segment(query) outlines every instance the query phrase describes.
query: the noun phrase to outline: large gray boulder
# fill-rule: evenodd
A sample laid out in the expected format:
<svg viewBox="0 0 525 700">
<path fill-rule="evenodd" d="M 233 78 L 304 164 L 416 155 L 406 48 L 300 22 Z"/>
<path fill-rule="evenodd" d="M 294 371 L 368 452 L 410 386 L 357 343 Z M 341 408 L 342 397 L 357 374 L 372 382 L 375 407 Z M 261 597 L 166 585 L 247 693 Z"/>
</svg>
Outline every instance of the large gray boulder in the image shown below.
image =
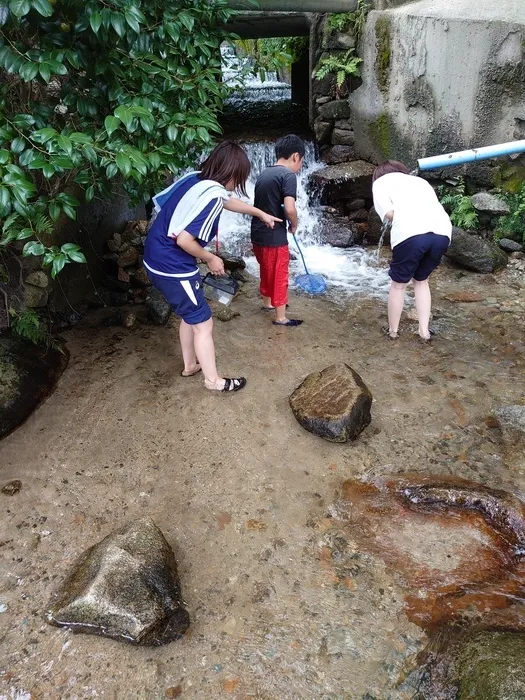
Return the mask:
<svg viewBox="0 0 525 700">
<path fill-rule="evenodd" d="M 334 247 L 341 248 L 347 248 L 358 245 L 362 242 L 363 236 L 356 224 L 350 223 L 342 217 L 330 217 L 323 222 L 321 230 L 321 241 Z"/>
<path fill-rule="evenodd" d="M 189 626 L 189 616 L 183 605 L 175 556 L 162 533 L 151 519 L 146 517 L 138 520 L 114 532 L 82 554 L 71 574 L 54 597 L 46 614 L 49 623 L 72 631 L 105 636 L 120 641 L 141 645 L 162 645 L 182 637 Z"/>
<path fill-rule="evenodd" d="M 510 213 L 510 208 L 504 200 L 494 195 L 487 192 L 480 192 L 473 195 L 471 199 L 474 207 L 477 211 L 484 213 L 501 216 Z"/>
<path fill-rule="evenodd" d="M 319 114 L 320 118 L 325 121 L 347 119 L 351 116 L 350 108 L 348 100 L 335 100 L 319 106 Z"/>
<path fill-rule="evenodd" d="M 331 442 L 342 443 L 357 439 L 371 421 L 372 394 L 358 374 L 348 365 L 342 363 L 330 366 L 322 371 L 310 374 L 305 380 L 293 393 L 290 398 L 290 405 L 297 421 L 308 431 Z"/>
<path fill-rule="evenodd" d="M 478 273 L 488 274 L 497 271 L 506 267 L 508 263 L 507 255 L 497 246 L 492 242 L 466 232 L 458 228 L 454 228 L 452 238 L 451 244 L 446 254 L 449 259 L 460 266 Z"/>
</svg>

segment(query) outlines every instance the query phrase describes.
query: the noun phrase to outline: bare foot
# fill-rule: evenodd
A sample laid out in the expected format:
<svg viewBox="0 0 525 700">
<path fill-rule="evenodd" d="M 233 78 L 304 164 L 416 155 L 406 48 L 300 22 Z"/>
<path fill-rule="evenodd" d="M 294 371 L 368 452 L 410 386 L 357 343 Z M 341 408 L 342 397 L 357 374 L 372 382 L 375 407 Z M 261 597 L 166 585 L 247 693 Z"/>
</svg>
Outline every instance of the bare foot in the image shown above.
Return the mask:
<svg viewBox="0 0 525 700">
<path fill-rule="evenodd" d="M 183 377 L 191 377 L 201 372 L 201 367 L 198 363 L 192 368 L 184 369 L 181 373 L 182 378 Z"/>
</svg>

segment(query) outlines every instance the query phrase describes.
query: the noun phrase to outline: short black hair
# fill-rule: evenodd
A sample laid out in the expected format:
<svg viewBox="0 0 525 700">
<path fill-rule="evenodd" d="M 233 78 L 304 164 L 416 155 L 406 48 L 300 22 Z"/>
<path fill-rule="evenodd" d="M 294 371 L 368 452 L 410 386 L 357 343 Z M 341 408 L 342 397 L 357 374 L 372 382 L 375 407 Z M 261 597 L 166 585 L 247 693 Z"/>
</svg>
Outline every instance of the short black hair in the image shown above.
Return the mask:
<svg viewBox="0 0 525 700">
<path fill-rule="evenodd" d="M 304 141 L 299 137 L 293 134 L 281 138 L 276 142 L 275 150 L 277 159 L 289 159 L 294 153 L 298 153 L 302 159 L 305 155 L 306 149 Z"/>
</svg>

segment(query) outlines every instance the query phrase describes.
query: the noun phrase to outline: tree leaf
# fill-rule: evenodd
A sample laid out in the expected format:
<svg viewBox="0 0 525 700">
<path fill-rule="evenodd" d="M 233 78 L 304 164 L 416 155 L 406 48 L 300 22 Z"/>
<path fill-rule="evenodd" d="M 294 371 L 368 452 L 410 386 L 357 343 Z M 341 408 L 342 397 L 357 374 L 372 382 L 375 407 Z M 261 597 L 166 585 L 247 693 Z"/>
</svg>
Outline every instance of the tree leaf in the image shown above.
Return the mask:
<svg viewBox="0 0 525 700">
<path fill-rule="evenodd" d="M 28 14 L 31 8 L 31 4 L 29 0 L 10 0 L 9 4 L 9 8 L 13 15 L 20 18 Z"/>
<path fill-rule="evenodd" d="M 126 21 L 128 25 L 132 30 L 138 34 L 140 33 L 140 25 L 137 19 L 132 11 L 128 8 L 126 8 L 124 14 Z"/>
<path fill-rule="evenodd" d="M 49 66 L 46 62 L 42 62 L 39 66 L 39 71 L 41 76 L 46 83 L 49 82 L 51 74 L 51 70 Z"/>
<path fill-rule="evenodd" d="M 116 157 L 115 161 L 118 168 L 122 174 L 126 177 L 130 175 L 132 168 L 131 160 L 128 155 L 122 152 L 119 152 Z"/>
<path fill-rule="evenodd" d="M 71 141 L 68 137 L 64 135 L 60 135 L 57 140 L 57 143 L 59 147 L 71 156 L 73 152 L 73 145 Z"/>
<path fill-rule="evenodd" d="M 38 256 L 43 255 L 45 251 L 45 247 L 42 243 L 35 241 L 31 241 L 26 243 L 24 247 L 22 252 L 23 256 L 27 256 L 31 255 Z"/>
<path fill-rule="evenodd" d="M 104 125 L 109 137 L 114 131 L 118 129 L 121 123 L 121 120 L 114 116 L 110 115 L 105 118 Z"/>
<path fill-rule="evenodd" d="M 48 0 L 31 0 L 31 4 L 36 11 L 41 15 L 45 17 L 50 17 L 53 13 L 53 8 L 51 4 Z"/>
<path fill-rule="evenodd" d="M 61 212 L 61 208 L 59 204 L 55 203 L 50 203 L 48 207 L 49 214 L 51 218 L 53 221 L 57 221 L 59 217 Z"/>
<path fill-rule="evenodd" d="M 100 13 L 98 12 L 94 12 L 89 16 L 90 25 L 94 33 L 97 34 L 101 26 L 102 22 L 102 17 Z"/>
<path fill-rule="evenodd" d="M 24 138 L 20 137 L 16 137 L 11 143 L 11 151 L 16 154 L 20 153 L 24 150 L 26 146 L 26 142 Z"/>
<path fill-rule="evenodd" d="M 124 37 L 126 30 L 126 23 L 124 15 L 120 13 L 116 12 L 111 12 L 111 24 L 113 28 L 120 38 Z"/>
<path fill-rule="evenodd" d="M 20 69 L 19 74 L 22 79 L 26 82 L 28 82 L 32 80 L 38 75 L 39 71 L 39 67 L 37 63 L 27 62 Z"/>
<path fill-rule="evenodd" d="M 9 191 L 6 187 L 2 186 L 0 186 L 0 209 L 4 209 L 7 207 L 11 200 L 10 196 Z"/>
</svg>

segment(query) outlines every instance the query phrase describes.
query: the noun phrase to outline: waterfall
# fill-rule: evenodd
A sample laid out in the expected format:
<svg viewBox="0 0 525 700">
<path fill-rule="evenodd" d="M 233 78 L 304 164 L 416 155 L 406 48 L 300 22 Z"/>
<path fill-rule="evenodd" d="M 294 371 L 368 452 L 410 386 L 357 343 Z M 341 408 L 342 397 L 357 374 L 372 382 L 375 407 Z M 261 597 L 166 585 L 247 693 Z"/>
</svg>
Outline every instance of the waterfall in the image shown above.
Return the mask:
<svg viewBox="0 0 525 700">
<path fill-rule="evenodd" d="M 324 213 L 320 204 L 308 191 L 308 183 L 311 173 L 325 165 L 317 161 L 314 143 L 307 143 L 305 162 L 303 169 L 298 178 L 298 193 L 297 206 L 299 218 L 298 236 L 310 272 L 321 274 L 327 278 L 333 299 L 343 301 L 350 295 L 361 294 L 368 296 L 385 297 L 389 287 L 389 279 L 384 268 L 379 267 L 376 262 L 374 253 L 360 247 L 341 249 L 322 244 L 321 231 Z M 258 277 L 258 265 L 251 253 L 250 232 L 250 218 L 224 211 L 221 220 L 219 238 L 222 247 L 231 253 L 245 258 L 250 272 Z M 253 201 L 255 185 L 258 176 L 265 168 L 275 164 L 274 144 L 266 142 L 249 142 L 244 144 L 253 168 L 247 186 L 249 200 Z M 292 278 L 303 271 L 299 259 L 292 262 Z M 295 251 L 294 240 L 290 236 L 290 250 Z"/>
</svg>

